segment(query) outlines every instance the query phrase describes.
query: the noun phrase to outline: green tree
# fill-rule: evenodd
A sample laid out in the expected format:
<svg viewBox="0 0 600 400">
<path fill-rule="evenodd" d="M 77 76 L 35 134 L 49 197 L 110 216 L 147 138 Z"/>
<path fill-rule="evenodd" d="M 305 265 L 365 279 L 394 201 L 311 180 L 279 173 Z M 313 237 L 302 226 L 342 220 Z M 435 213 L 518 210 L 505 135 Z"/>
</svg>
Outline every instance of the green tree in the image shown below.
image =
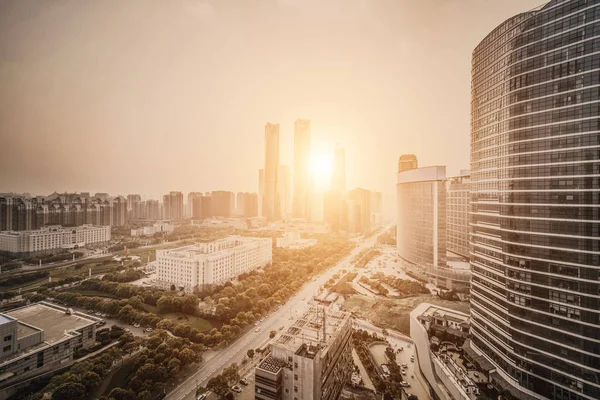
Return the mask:
<svg viewBox="0 0 600 400">
<path fill-rule="evenodd" d="M 249 349 L 248 348 L 247 353 L 248 358 L 253 359 L 255 353 L 254 349 Z"/>
<path fill-rule="evenodd" d="M 135 392 L 129 389 L 125 389 L 118 387 L 111 390 L 108 396 L 109 400 L 136 400 L 136 397 Z"/>
<path fill-rule="evenodd" d="M 274 338 L 276 334 L 276 331 L 275 330 L 271 330 L 269 334 L 269 338 Z"/>
<path fill-rule="evenodd" d="M 52 395 L 52 400 L 65 400 L 80 399 L 85 397 L 86 389 L 84 385 L 79 383 L 73 382 L 69 382 L 62 384 L 56 389 Z"/>
<path fill-rule="evenodd" d="M 88 393 L 99 386 L 101 382 L 101 378 L 100 377 L 97 373 L 89 371 L 83 375 L 81 379 L 81 383 L 84 385 Z"/>
<path fill-rule="evenodd" d="M 221 398 L 223 398 L 229 390 L 228 380 L 221 374 L 217 376 L 210 379 L 205 387 L 210 390 L 216 394 Z"/>
</svg>

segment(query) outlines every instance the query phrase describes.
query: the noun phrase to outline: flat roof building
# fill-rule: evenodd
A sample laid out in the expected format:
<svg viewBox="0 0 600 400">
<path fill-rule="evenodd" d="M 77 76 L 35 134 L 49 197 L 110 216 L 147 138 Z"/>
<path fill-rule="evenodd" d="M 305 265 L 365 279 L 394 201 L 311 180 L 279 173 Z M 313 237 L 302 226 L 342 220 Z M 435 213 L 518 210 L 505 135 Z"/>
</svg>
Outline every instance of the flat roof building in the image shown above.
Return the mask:
<svg viewBox="0 0 600 400">
<path fill-rule="evenodd" d="M 218 284 L 227 281 L 244 272 L 248 272 L 272 262 L 272 238 L 259 238 L 236 236 L 226 238 L 207 243 L 199 243 L 174 249 L 156 250 L 157 268 L 157 284 L 165 289 L 174 286 L 189 292 L 204 285 Z"/>
<path fill-rule="evenodd" d="M 255 400 L 334 400 L 338 398 L 345 384 L 350 378 L 353 368 L 351 352 L 351 318 L 349 313 L 337 311 L 332 308 L 318 307 L 310 307 L 301 317 L 296 319 L 272 342 L 271 351 L 255 369 Z"/>
<path fill-rule="evenodd" d="M 16 309 L 0 315 L 0 338 L 2 351 L 0 355 L 0 389 L 10 386 L 29 378 L 52 370 L 58 367 L 68 365 L 73 359 L 73 353 L 77 350 L 94 346 L 97 319 L 44 301 Z M 0 391 L 0 398 L 6 394 Z"/>
</svg>

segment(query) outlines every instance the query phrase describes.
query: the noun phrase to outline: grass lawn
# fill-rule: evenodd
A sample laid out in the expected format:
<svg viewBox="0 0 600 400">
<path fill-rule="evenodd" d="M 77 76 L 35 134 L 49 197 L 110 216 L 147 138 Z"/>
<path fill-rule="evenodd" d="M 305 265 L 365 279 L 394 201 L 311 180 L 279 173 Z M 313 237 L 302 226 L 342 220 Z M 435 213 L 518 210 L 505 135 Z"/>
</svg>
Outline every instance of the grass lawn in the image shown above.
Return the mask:
<svg viewBox="0 0 600 400">
<path fill-rule="evenodd" d="M 218 328 L 222 325 L 217 321 L 210 321 L 200 317 L 191 316 L 186 314 L 176 312 L 172 313 L 159 313 L 157 307 L 155 306 L 145 304 L 144 309 L 148 312 L 153 313 L 162 318 L 166 318 L 176 323 L 185 324 L 197 329 L 202 332 L 206 332 L 211 330 L 213 328 Z"/>
</svg>

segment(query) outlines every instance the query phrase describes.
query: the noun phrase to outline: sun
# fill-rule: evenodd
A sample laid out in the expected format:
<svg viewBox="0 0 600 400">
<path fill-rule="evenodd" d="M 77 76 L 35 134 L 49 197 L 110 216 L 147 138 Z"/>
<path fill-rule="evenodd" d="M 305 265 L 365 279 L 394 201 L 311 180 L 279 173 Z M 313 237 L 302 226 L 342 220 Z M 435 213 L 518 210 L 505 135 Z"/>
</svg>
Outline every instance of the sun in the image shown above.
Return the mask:
<svg viewBox="0 0 600 400">
<path fill-rule="evenodd" d="M 333 159 L 331 155 L 324 153 L 316 153 L 311 156 L 310 164 L 311 174 L 312 177 L 316 186 L 320 188 L 324 189 L 330 185 L 333 166 Z"/>
</svg>

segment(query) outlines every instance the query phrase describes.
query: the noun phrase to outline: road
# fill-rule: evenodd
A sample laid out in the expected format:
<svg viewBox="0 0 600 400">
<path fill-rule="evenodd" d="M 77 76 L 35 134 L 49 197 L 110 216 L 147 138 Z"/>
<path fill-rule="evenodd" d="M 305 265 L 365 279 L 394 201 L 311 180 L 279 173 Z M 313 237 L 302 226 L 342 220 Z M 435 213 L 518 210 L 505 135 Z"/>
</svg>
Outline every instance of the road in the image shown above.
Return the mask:
<svg viewBox="0 0 600 400">
<path fill-rule="evenodd" d="M 279 332 L 279 328 L 287 323 L 290 319 L 299 314 L 309 306 L 309 302 L 312 297 L 318 294 L 318 288 L 323 285 L 334 275 L 344 269 L 349 269 L 352 259 L 361 251 L 374 245 L 378 235 L 373 235 L 372 237 L 358 242 L 358 246 L 347 256 L 326 271 L 317 276 L 311 281 L 307 283 L 294 295 L 276 311 L 272 313 L 254 329 L 239 338 L 223 350 L 212 352 L 207 356 L 205 361 L 195 373 L 169 393 L 166 398 L 170 400 L 189 400 L 194 399 L 196 388 L 200 386 L 205 386 L 208 380 L 213 376 L 220 373 L 224 368 L 234 362 L 240 364 L 246 355 L 247 349 L 256 349 L 269 341 L 269 331 L 274 330 Z M 380 231 L 384 232 L 387 228 Z M 255 331 L 260 328 L 258 332 Z"/>
</svg>

